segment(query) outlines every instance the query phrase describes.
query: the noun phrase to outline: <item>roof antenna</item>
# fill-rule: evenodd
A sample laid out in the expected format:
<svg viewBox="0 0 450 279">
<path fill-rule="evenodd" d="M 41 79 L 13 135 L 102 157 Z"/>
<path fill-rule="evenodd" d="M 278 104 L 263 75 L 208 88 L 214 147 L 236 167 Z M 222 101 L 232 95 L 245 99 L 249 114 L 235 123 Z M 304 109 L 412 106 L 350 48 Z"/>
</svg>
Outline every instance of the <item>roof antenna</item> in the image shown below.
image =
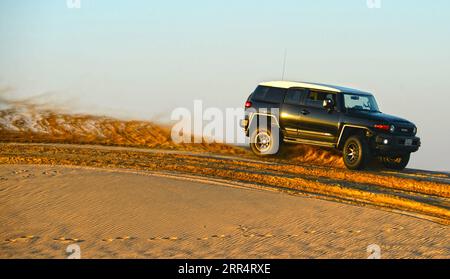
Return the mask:
<svg viewBox="0 0 450 279">
<path fill-rule="evenodd" d="M 287 54 L 287 48 L 285 48 L 284 53 L 283 67 L 282 74 L 282 81 L 284 81 L 285 73 L 286 64 Z"/>
</svg>

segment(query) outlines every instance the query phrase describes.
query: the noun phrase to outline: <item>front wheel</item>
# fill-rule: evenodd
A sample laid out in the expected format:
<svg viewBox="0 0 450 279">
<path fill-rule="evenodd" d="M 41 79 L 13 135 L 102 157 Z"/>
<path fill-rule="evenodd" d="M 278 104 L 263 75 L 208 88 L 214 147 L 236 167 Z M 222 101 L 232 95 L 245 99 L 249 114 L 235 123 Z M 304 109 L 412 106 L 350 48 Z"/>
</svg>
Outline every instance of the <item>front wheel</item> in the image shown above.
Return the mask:
<svg viewBox="0 0 450 279">
<path fill-rule="evenodd" d="M 250 135 L 250 146 L 252 150 L 256 155 L 261 156 L 274 155 L 278 153 L 280 149 L 280 145 L 282 141 L 280 139 L 280 133 L 276 133 L 269 129 L 261 128 L 257 128 L 252 131 Z"/>
<path fill-rule="evenodd" d="M 359 136 L 350 136 L 346 141 L 343 150 L 343 159 L 344 163 L 348 169 L 354 170 L 358 170 L 362 169 L 369 163 L 370 159 L 370 154 L 369 147 L 366 141 L 363 137 Z"/>
<path fill-rule="evenodd" d="M 386 168 L 391 169 L 398 170 L 402 170 L 406 167 L 409 162 L 410 158 L 410 153 L 407 153 L 407 154 L 395 156 L 387 156 L 381 157 L 381 161 Z"/>
</svg>

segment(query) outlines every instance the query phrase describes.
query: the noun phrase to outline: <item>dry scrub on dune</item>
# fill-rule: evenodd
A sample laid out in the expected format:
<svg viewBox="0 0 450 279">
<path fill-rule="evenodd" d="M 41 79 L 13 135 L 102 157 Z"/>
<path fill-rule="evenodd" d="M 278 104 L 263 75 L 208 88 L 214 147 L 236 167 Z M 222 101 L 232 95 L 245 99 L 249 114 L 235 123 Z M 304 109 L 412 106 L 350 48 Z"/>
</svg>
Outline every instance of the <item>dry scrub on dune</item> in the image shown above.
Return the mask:
<svg viewBox="0 0 450 279">
<path fill-rule="evenodd" d="M 330 149 L 319 147 L 311 146 L 300 144 L 291 144 L 284 147 L 280 157 L 288 160 L 294 163 L 309 163 L 313 164 L 330 166 L 340 168 L 344 168 L 345 166 L 343 162 L 341 154 L 337 151 Z"/>
<path fill-rule="evenodd" d="M 247 152 L 243 149 L 229 145 L 215 143 L 191 144 L 174 144 L 170 138 L 170 128 L 147 121 L 140 121 L 134 120 L 128 121 L 107 117 L 87 115 L 60 113 L 50 110 L 37 108 L 28 104 L 22 105 L 15 104 L 14 106 L 0 111 L 0 141 L 5 142 L 40 143 L 56 143 L 89 144 L 153 148 L 186 150 L 191 151 L 202 151 L 233 154 L 243 154 Z"/>
<path fill-rule="evenodd" d="M 405 178 L 389 175 L 381 175 L 369 172 L 357 172 L 344 169 L 310 167 L 290 164 L 291 165 L 266 165 L 265 168 L 271 170 L 281 173 L 299 175 L 299 174 L 317 178 L 326 178 L 338 181 L 349 182 L 370 186 L 376 186 L 419 193 L 428 195 L 432 195 L 446 198 L 450 198 L 450 189 L 448 184 L 446 184 L 429 181 L 416 180 L 411 178 Z M 253 163 L 241 162 L 242 164 L 250 165 Z"/>
</svg>

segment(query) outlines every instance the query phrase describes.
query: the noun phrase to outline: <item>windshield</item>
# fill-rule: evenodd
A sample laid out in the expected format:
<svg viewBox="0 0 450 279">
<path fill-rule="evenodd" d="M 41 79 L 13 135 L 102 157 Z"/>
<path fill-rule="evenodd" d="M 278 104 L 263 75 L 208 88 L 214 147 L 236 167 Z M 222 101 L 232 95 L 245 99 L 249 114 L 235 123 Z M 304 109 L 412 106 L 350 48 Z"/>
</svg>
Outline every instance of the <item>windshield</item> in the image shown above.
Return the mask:
<svg viewBox="0 0 450 279">
<path fill-rule="evenodd" d="M 379 110 L 377 103 L 375 99 L 372 95 L 368 95 L 350 94 L 345 93 L 344 96 L 344 100 L 345 108 L 351 110 L 358 110 L 365 111 L 378 112 Z"/>
</svg>

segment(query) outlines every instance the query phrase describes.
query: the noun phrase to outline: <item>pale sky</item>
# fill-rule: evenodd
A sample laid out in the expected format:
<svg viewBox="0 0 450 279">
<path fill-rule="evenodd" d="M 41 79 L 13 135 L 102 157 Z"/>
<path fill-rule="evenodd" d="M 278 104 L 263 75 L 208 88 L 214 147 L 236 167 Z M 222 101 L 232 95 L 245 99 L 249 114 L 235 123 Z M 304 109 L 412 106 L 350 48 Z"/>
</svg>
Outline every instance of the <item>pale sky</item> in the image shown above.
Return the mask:
<svg viewBox="0 0 450 279">
<path fill-rule="evenodd" d="M 68 100 L 79 109 L 89 112 L 148 119 L 167 119 L 175 107 L 191 107 L 194 99 L 204 100 L 204 106 L 221 108 L 242 106 L 248 95 L 260 81 L 281 79 L 284 50 L 288 51 L 285 79 L 328 83 L 354 87 L 374 93 L 382 111 L 409 119 L 418 126 L 423 145 L 413 156 L 409 167 L 450 171 L 450 106 L 450 1 L 442 0 L 424 1 L 381 0 L 381 9 L 368 9 L 366 0 L 256 1 L 217 1 L 81 0 L 81 9 L 68 9 L 65 0 L 1 0 L 0 5 L 0 87 L 11 87 L 15 96 L 31 96 L 49 92 L 61 100 Z"/>
</svg>

